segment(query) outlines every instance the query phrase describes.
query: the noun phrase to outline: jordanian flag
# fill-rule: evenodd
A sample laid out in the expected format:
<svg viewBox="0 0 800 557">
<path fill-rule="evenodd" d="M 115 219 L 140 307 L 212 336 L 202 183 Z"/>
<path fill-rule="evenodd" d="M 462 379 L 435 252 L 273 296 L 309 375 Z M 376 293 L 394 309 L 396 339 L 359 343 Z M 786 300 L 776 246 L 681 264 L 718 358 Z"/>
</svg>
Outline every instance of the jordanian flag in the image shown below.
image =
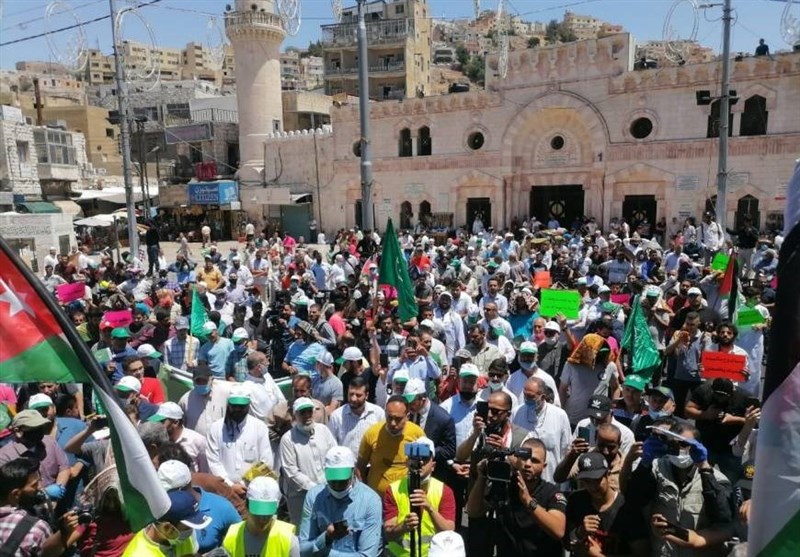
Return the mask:
<svg viewBox="0 0 800 557">
<path fill-rule="evenodd" d="M 634 301 L 631 315 L 626 324 L 621 346 L 630 356 L 631 365 L 630 370 L 631 374 L 639 375 L 649 380 L 652 379 L 654 373 L 660 370 L 661 362 L 661 356 L 650 332 L 648 325 L 641 308 L 640 298 L 638 295 Z"/>
<path fill-rule="evenodd" d="M 150 458 L 135 428 L 117 401 L 112 385 L 68 318 L 38 278 L 34 276 L 0 235 L 0 382 L 7 383 L 42 382 L 70 383 L 79 382 L 90 383 L 106 411 L 111 432 L 111 441 L 123 492 L 124 508 L 130 525 L 134 533 L 165 513 L 170 505 L 168 497 L 160 484 Z"/>
<path fill-rule="evenodd" d="M 800 555 L 800 349 L 800 287 L 800 171 L 799 160 L 788 188 L 788 201 L 785 213 L 785 238 L 779 255 L 777 296 L 770 334 L 769 356 L 766 370 L 762 411 L 757 445 L 756 464 L 748 538 L 751 557 L 795 557 Z"/>
<path fill-rule="evenodd" d="M 408 264 L 402 254 L 397 236 L 391 219 L 389 218 L 385 235 L 382 241 L 382 250 L 379 268 L 379 274 L 378 285 L 391 285 L 397 290 L 398 302 L 398 313 L 402 321 L 406 322 L 418 316 L 418 311 L 413 286 L 408 273 Z"/>
</svg>

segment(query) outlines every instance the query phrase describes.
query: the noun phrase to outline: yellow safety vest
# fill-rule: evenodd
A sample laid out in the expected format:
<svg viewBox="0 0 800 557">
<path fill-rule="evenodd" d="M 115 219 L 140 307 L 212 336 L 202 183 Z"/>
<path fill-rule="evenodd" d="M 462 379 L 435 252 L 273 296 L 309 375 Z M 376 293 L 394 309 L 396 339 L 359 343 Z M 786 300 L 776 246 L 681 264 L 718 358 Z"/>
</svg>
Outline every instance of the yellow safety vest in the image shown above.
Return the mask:
<svg viewBox="0 0 800 557">
<path fill-rule="evenodd" d="M 401 524 L 411 511 L 408 488 L 408 479 L 404 478 L 391 484 L 390 488 L 398 509 L 397 524 Z M 423 511 L 421 521 L 422 553 L 421 557 L 427 556 L 432 538 L 436 533 L 435 525 L 428 511 Z M 387 544 L 388 553 L 395 557 L 405 557 L 410 555 L 411 539 L 411 533 L 406 533 L 398 540 L 392 541 Z M 443 495 L 444 484 L 440 481 L 431 477 L 427 492 L 427 498 L 433 508 L 438 509 Z"/>
<path fill-rule="evenodd" d="M 269 532 L 266 542 L 262 548 L 261 557 L 288 557 L 290 554 L 292 539 L 295 531 L 295 526 L 289 523 L 275 519 Z M 246 522 L 244 521 L 230 526 L 223 540 L 223 548 L 233 557 L 245 557 L 245 544 L 244 539 Z"/>
</svg>

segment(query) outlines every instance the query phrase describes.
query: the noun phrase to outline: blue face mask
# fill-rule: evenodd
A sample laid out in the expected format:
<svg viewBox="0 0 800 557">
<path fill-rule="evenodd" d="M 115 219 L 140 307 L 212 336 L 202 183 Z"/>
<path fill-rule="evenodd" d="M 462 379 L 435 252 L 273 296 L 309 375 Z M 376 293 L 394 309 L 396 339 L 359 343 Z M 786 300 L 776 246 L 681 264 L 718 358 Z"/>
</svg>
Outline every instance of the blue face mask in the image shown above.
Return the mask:
<svg viewBox="0 0 800 557">
<path fill-rule="evenodd" d="M 207 385 L 195 385 L 194 387 L 194 391 L 198 394 L 203 396 L 209 394 L 210 390 L 210 385 L 206 384 Z"/>
<path fill-rule="evenodd" d="M 668 413 L 662 410 L 658 411 L 649 411 L 648 414 L 654 421 L 665 417 L 669 415 Z"/>
</svg>

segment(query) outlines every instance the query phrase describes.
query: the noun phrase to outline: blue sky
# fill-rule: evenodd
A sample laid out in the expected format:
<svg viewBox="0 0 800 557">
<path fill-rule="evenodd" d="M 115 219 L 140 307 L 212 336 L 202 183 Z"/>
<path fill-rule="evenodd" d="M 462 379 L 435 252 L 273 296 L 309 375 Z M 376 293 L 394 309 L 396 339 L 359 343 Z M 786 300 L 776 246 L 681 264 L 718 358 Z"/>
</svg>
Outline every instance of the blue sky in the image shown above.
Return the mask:
<svg viewBox="0 0 800 557">
<path fill-rule="evenodd" d="M 623 25 L 639 41 L 661 38 L 666 17 L 675 0 L 514 0 L 509 2 L 509 11 L 521 15 L 527 20 L 547 21 L 561 18 L 566 9 Z M 138 12 L 151 28 L 158 44 L 171 47 L 182 47 L 189 41 L 213 43 L 216 39 L 214 29 L 208 31 L 210 14 L 220 14 L 231 0 L 163 0 L 157 5 L 140 8 Z M 779 36 L 779 22 L 785 3 L 773 0 L 732 0 L 737 17 L 732 33 L 732 47 L 734 51 L 753 51 L 760 36 L 764 37 L 773 51 L 789 48 Z M 48 27 L 44 16 L 49 0 L 0 0 L 2 15 L 0 22 L 0 44 L 47 31 Z M 43 37 L 0 48 L 0 69 L 11 69 L 18 60 L 55 60 L 50 50 L 62 51 L 75 31 L 52 35 L 52 45 Z M 320 36 L 320 25 L 333 23 L 330 0 L 301 0 L 304 18 L 299 33 L 285 41 L 284 46 L 305 46 Z M 697 38 L 700 42 L 717 50 L 721 50 L 721 7 L 700 11 Z M 474 3 L 470 0 L 429 0 L 433 17 L 472 17 Z M 108 14 L 108 0 L 62 0 L 74 9 L 75 16 L 82 21 Z M 84 28 L 88 45 L 110 53 L 111 37 L 109 20 L 87 24 Z M 692 27 L 692 13 L 687 1 L 675 7 L 672 26 L 683 37 Z M 125 24 L 124 36 L 132 40 L 142 40 L 148 35 L 147 27 L 131 15 Z M 50 29 L 75 23 L 70 15 L 61 14 L 50 19 Z M 496 8 L 496 2 L 481 2 L 483 9 Z M 800 9 L 795 1 L 792 14 L 800 18 Z M 130 0 L 117 0 L 119 6 L 127 6 Z"/>
</svg>

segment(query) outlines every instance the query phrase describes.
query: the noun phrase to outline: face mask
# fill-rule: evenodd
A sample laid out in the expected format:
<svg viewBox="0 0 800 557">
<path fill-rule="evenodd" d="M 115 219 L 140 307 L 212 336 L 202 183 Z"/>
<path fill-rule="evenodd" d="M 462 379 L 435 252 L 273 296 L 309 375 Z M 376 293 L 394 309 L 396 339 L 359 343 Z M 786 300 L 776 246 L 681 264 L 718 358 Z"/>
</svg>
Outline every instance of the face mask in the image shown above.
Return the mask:
<svg viewBox="0 0 800 557">
<path fill-rule="evenodd" d="M 34 445 L 40 443 L 45 435 L 45 431 L 40 428 L 35 430 L 26 432 L 24 433 L 23 438 L 25 444 L 30 445 Z"/>
<path fill-rule="evenodd" d="M 468 402 L 472 400 L 476 397 L 477 393 L 475 392 L 461 391 L 460 394 L 461 399 Z"/>
<path fill-rule="evenodd" d="M 188 530 L 186 531 L 182 531 L 178 537 L 177 539 L 179 543 L 188 539 L 193 535 L 193 531 L 192 530 Z"/>
<path fill-rule="evenodd" d="M 653 420 L 654 421 L 658 420 L 665 417 L 669 415 L 668 413 L 662 410 L 658 411 L 649 411 L 648 414 Z"/>
<path fill-rule="evenodd" d="M 503 382 L 494 381 L 490 381 L 488 385 L 491 392 L 495 392 L 500 391 L 503 387 Z"/>
<path fill-rule="evenodd" d="M 195 385 L 193 389 L 198 395 L 204 396 L 209 394 L 210 392 L 210 385 L 206 384 L 207 385 Z"/>
<path fill-rule="evenodd" d="M 667 457 L 670 463 L 674 466 L 681 469 L 685 469 L 689 467 L 693 464 L 691 457 L 688 453 L 682 453 L 678 455 L 668 455 Z"/>
<path fill-rule="evenodd" d="M 526 371 L 530 371 L 530 370 L 535 368 L 536 367 L 536 363 L 531 361 L 531 362 L 520 360 L 519 363 L 522 369 Z"/>
<path fill-rule="evenodd" d="M 556 344 L 558 340 L 558 336 L 554 336 L 550 337 L 545 337 L 545 343 L 548 345 L 552 346 Z"/>
<path fill-rule="evenodd" d="M 339 491 L 334 490 L 329 486 L 326 487 L 330 495 L 336 499 L 342 499 L 348 496 L 352 490 L 352 485 L 349 485 L 345 490 Z"/>
</svg>

